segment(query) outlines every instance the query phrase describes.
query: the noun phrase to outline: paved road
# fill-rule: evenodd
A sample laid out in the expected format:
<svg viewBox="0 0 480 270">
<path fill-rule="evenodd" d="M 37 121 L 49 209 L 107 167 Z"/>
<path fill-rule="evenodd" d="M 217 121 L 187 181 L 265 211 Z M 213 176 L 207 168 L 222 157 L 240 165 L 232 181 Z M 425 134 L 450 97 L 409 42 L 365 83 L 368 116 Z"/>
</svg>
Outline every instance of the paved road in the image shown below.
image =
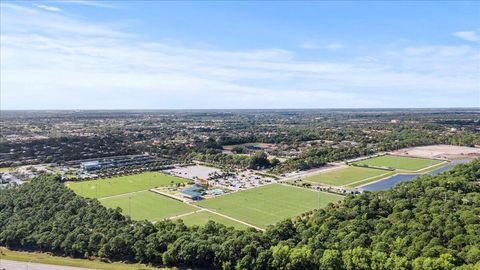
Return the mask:
<svg viewBox="0 0 480 270">
<path fill-rule="evenodd" d="M 52 265 L 47 264 L 31 263 L 23 262 L 7 260 L 2 259 L 0 262 L 0 269 L 13 270 L 90 270 L 92 269 L 73 267 L 66 266 Z"/>
<path fill-rule="evenodd" d="M 346 165 L 345 164 L 333 163 L 329 163 L 328 166 L 313 169 L 305 171 L 301 171 L 297 173 L 294 173 L 290 175 L 284 177 L 279 180 L 281 182 L 296 180 L 310 176 L 315 175 L 321 172 L 326 172 L 328 171 L 340 169 L 346 167 Z"/>
</svg>

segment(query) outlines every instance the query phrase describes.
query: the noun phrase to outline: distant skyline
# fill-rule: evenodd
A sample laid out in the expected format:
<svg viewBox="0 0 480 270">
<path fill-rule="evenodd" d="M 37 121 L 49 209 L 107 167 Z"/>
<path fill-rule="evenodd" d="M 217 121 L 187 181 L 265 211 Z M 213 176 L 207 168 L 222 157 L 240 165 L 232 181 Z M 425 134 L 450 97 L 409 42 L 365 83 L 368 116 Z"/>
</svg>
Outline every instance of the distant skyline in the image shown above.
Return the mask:
<svg viewBox="0 0 480 270">
<path fill-rule="evenodd" d="M 51 0 L 47 1 L 1 1 L 0 63 L 0 105 L 2 110 L 23 109 L 183 109 L 396 108 L 480 107 L 480 1 L 404 2 L 282 2 L 188 2 Z"/>
</svg>

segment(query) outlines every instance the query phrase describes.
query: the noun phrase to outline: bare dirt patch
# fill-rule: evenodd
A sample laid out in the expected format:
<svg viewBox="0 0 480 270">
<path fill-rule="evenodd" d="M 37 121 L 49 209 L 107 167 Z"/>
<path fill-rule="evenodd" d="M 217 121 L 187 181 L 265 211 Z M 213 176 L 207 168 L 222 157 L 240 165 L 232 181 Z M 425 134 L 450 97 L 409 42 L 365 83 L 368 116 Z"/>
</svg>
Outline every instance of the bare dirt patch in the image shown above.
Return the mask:
<svg viewBox="0 0 480 270">
<path fill-rule="evenodd" d="M 397 155 L 415 157 L 427 158 L 442 159 L 451 160 L 473 158 L 480 157 L 480 148 L 459 146 L 447 145 L 433 145 L 429 146 L 425 146 L 406 148 L 395 151 L 390 154 Z"/>
<path fill-rule="evenodd" d="M 164 171 L 173 175 L 191 179 L 198 179 L 207 180 L 212 174 L 217 173 L 221 173 L 221 170 L 216 168 L 205 166 L 199 165 L 194 166 L 178 167 L 177 168 Z"/>
</svg>

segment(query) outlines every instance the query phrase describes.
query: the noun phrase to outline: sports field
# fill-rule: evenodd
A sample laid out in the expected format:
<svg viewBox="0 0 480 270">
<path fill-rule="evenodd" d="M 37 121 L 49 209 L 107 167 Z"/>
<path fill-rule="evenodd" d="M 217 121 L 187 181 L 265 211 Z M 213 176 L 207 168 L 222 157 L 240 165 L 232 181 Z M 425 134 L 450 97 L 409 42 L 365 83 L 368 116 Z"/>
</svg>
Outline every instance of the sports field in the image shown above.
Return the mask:
<svg viewBox="0 0 480 270">
<path fill-rule="evenodd" d="M 0 173 L 10 172 L 11 171 L 15 169 L 11 167 L 1 167 L 0 169 Z"/>
<path fill-rule="evenodd" d="M 84 197 L 91 198 L 101 198 L 116 195 L 150 189 L 159 186 L 165 186 L 178 183 L 186 183 L 188 180 L 177 177 L 164 174 L 157 172 L 145 172 L 145 173 L 101 179 L 86 181 L 70 182 L 66 182 L 65 185 L 72 189 L 78 194 Z"/>
<path fill-rule="evenodd" d="M 223 224 L 228 227 L 232 226 L 233 227 L 237 229 L 245 229 L 250 227 L 248 226 L 243 224 L 232 220 L 213 213 L 206 211 L 202 211 L 180 217 L 179 218 L 183 220 L 184 224 L 188 226 L 198 225 L 200 226 L 204 225 L 210 220 Z"/>
<path fill-rule="evenodd" d="M 321 183 L 329 185 L 337 186 L 354 185 L 358 182 L 368 182 L 376 180 L 380 178 L 385 177 L 392 173 L 386 170 L 374 169 L 350 166 L 348 167 L 321 172 L 315 175 L 309 176 L 304 179 L 305 182 L 314 183 Z"/>
<path fill-rule="evenodd" d="M 259 227 L 265 227 L 287 218 L 296 216 L 313 209 L 318 208 L 318 197 L 320 202 L 320 207 L 324 207 L 329 203 L 341 200 L 343 196 L 322 192 L 318 193 L 312 190 L 278 184 L 272 184 L 260 187 L 230 194 L 211 199 L 198 202 L 200 206 L 218 211 L 218 212 L 243 221 Z"/>
<path fill-rule="evenodd" d="M 427 159 L 410 157 L 387 155 L 383 155 L 385 156 L 380 156 L 364 160 L 362 160 L 352 163 L 359 165 L 364 165 L 378 167 L 387 167 L 401 170 L 410 171 L 416 171 L 438 164 L 444 162 L 440 160 Z"/>
<path fill-rule="evenodd" d="M 112 208 L 121 207 L 123 215 L 131 216 L 132 219 L 137 220 L 143 220 L 158 221 L 173 216 L 195 211 L 197 208 L 184 203 L 150 191 L 143 191 L 139 192 L 114 196 L 100 199 L 100 201 L 105 207 Z"/>
</svg>

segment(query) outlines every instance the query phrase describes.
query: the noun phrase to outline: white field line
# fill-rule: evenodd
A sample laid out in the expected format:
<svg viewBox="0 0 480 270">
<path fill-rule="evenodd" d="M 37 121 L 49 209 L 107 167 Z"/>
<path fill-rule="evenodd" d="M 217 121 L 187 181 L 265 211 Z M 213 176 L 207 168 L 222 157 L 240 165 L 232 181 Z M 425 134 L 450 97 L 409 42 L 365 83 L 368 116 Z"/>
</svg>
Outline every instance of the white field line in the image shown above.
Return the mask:
<svg viewBox="0 0 480 270">
<path fill-rule="evenodd" d="M 367 180 L 379 177 L 385 176 L 395 171 L 389 171 L 389 172 L 382 174 L 366 178 L 347 184 L 340 186 L 342 187 L 349 186 L 360 182 L 367 181 Z M 382 178 L 379 180 L 386 178 L 386 177 Z M 392 176 L 395 175 L 394 173 Z M 367 183 L 368 184 L 371 182 Z"/>
<path fill-rule="evenodd" d="M 325 172 L 341 169 L 347 167 L 349 167 L 345 165 L 338 165 L 340 166 L 336 166 L 329 168 L 320 168 L 313 171 L 309 171 L 301 173 L 299 173 L 295 175 L 288 176 L 284 178 L 278 180 L 280 183 L 280 181 L 283 182 L 291 180 L 296 180 L 299 178 L 307 177 L 315 175 L 324 173 Z"/>
<path fill-rule="evenodd" d="M 124 193 L 116 195 L 114 195 L 106 197 L 98 198 L 97 200 L 101 201 L 102 200 L 113 198 L 126 196 L 134 194 L 141 193 L 148 191 L 149 190 L 142 190 L 140 191 L 131 192 L 127 193 Z"/>
<path fill-rule="evenodd" d="M 199 205 L 199 208 L 204 209 L 204 210 L 212 213 L 223 217 L 237 222 L 256 229 L 261 231 L 265 231 L 265 229 L 261 228 L 243 221 L 229 216 L 225 215 L 213 210 L 206 208 L 200 207 Z"/>
<path fill-rule="evenodd" d="M 439 166 L 438 169 L 439 168 L 440 168 L 449 164 L 449 162 L 445 161 L 444 162 L 438 163 L 421 169 L 414 171 L 411 172 L 422 172 L 427 173 L 431 171 L 428 169 L 438 166 Z M 441 166 L 438 165 L 443 165 Z"/>
<path fill-rule="evenodd" d="M 324 193 L 330 195 L 335 195 L 341 197 L 342 199 L 346 196 L 336 193 L 334 193 L 322 191 L 311 189 L 306 188 L 292 185 L 287 184 L 283 183 L 280 183 L 280 184 L 288 187 L 292 187 L 296 188 L 313 192 L 318 193 L 316 192 Z"/>
<path fill-rule="evenodd" d="M 406 154 L 403 152 L 398 152 L 400 153 L 394 152 L 389 152 L 389 155 L 394 156 L 404 157 L 408 157 L 422 159 L 438 160 L 443 161 L 449 161 L 451 160 L 446 158 L 440 157 L 436 157 L 437 154 L 438 155 L 449 155 L 451 154 L 440 153 L 442 154 L 436 153 L 435 156 L 427 155 L 429 156 L 414 155 Z M 399 151 L 401 150 L 396 150 Z"/>
<path fill-rule="evenodd" d="M 188 201 L 186 199 L 179 197 L 176 196 L 168 193 L 166 193 L 156 189 L 151 189 L 148 191 L 159 194 L 163 196 L 169 197 L 169 198 L 177 200 L 188 204 Z"/>
<path fill-rule="evenodd" d="M 201 212 L 206 211 L 203 209 L 199 209 L 201 210 L 198 210 L 182 214 L 169 217 L 167 218 L 170 219 L 175 219 L 184 217 L 190 215 Z"/>
</svg>

